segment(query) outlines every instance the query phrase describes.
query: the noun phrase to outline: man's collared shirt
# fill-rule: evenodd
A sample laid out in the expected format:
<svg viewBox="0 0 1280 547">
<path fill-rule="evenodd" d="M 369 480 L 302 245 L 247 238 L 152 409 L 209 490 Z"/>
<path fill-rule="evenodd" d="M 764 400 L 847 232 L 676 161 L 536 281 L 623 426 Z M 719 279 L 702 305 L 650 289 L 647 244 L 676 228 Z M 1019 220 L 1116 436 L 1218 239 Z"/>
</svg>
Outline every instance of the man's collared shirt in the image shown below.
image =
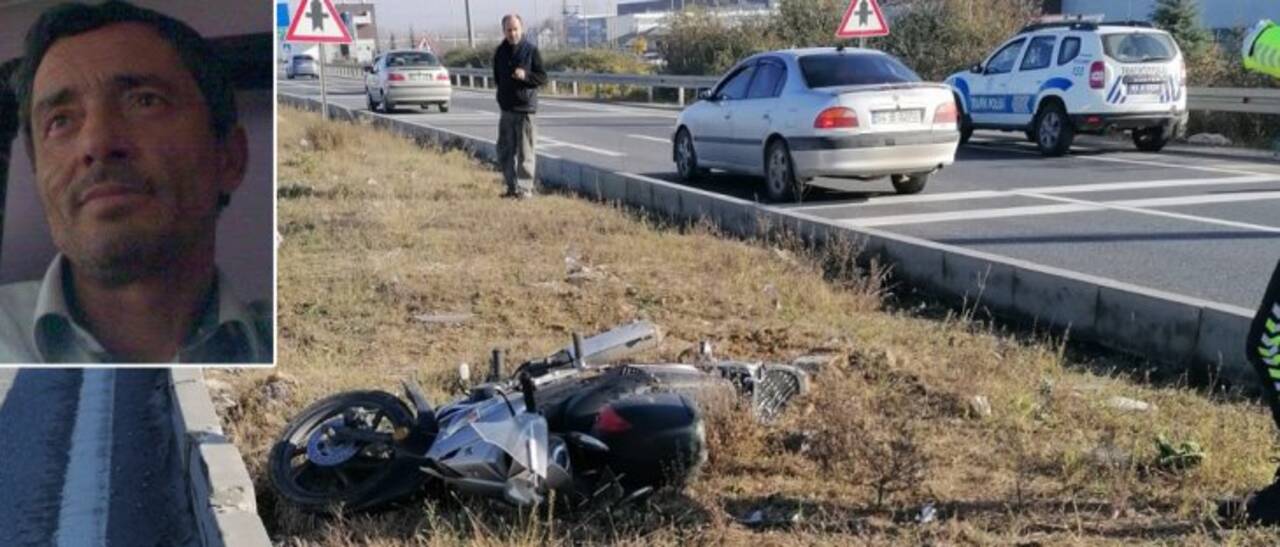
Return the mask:
<svg viewBox="0 0 1280 547">
<path fill-rule="evenodd" d="M 86 328 L 75 321 L 67 295 L 68 286 L 64 281 L 65 258 L 60 253 L 53 261 L 42 280 L 16 283 L 0 286 L 0 363 L 121 363 L 119 359 L 109 354 Z M 235 298 L 226 278 L 219 272 L 212 292 L 193 330 L 171 363 L 270 363 L 272 359 L 272 333 L 269 312 L 245 305 Z"/>
</svg>

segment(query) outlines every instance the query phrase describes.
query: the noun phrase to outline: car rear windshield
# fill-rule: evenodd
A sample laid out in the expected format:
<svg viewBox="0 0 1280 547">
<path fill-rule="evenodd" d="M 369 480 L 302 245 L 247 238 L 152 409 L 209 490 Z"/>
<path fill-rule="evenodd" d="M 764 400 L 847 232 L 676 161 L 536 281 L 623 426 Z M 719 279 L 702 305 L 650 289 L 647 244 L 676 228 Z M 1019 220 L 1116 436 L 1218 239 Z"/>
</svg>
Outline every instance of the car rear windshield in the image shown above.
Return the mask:
<svg viewBox="0 0 1280 547">
<path fill-rule="evenodd" d="M 1103 35 L 1102 39 L 1105 55 L 1122 63 L 1139 63 L 1165 61 L 1173 59 L 1177 51 L 1176 46 L 1168 35 L 1160 33 L 1142 32 Z"/>
<path fill-rule="evenodd" d="M 884 54 L 832 53 L 803 56 L 799 60 L 802 74 L 810 88 L 841 86 L 912 82 L 919 82 L 921 77 L 891 56 Z"/>
<path fill-rule="evenodd" d="M 295 62 L 296 61 L 314 61 L 313 57 L 309 55 L 299 55 L 294 57 Z"/>
<path fill-rule="evenodd" d="M 396 67 L 397 66 L 440 66 L 439 60 L 433 54 L 423 52 L 421 53 L 407 53 L 393 54 L 388 57 L 388 66 Z"/>
</svg>

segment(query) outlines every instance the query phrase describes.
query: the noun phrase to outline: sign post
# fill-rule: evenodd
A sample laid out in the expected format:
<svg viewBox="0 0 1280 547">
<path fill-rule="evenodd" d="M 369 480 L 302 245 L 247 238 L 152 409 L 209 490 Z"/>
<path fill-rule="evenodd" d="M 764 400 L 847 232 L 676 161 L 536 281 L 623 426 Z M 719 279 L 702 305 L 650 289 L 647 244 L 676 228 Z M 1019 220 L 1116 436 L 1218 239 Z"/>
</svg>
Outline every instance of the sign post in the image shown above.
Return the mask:
<svg viewBox="0 0 1280 547">
<path fill-rule="evenodd" d="M 859 38 L 859 47 L 865 47 L 866 37 L 885 36 L 891 33 L 885 20 L 882 11 L 876 0 L 852 0 L 849 5 L 836 32 L 836 38 Z"/>
<path fill-rule="evenodd" d="M 301 0 L 294 14 L 286 37 L 287 41 L 318 43 L 320 47 L 319 71 L 321 92 L 322 115 L 328 120 L 326 73 L 325 68 L 327 57 L 325 45 L 329 43 L 351 43 L 352 39 L 347 29 L 330 0 Z M 306 24 L 299 24 L 305 20 Z"/>
</svg>

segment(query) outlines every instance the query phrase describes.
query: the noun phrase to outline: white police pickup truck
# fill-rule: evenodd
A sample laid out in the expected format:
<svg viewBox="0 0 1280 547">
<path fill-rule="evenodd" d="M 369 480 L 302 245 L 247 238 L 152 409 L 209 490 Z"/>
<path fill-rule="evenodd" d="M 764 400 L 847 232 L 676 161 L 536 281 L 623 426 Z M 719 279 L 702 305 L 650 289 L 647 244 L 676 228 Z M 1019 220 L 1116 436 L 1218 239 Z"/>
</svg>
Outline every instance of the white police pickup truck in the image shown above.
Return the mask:
<svg viewBox="0 0 1280 547">
<path fill-rule="evenodd" d="M 983 63 L 946 78 L 961 108 L 961 142 L 966 143 L 975 128 L 1025 132 L 1045 156 L 1060 156 L 1069 150 L 1076 133 L 1102 133 L 1108 130 L 1128 130 L 1138 150 L 1158 152 L 1172 137 L 1184 131 L 1187 117 L 1186 72 L 1182 53 L 1170 35 L 1143 22 L 1104 22 L 1077 20 L 1062 20 L 1031 24 L 997 48 Z"/>
</svg>

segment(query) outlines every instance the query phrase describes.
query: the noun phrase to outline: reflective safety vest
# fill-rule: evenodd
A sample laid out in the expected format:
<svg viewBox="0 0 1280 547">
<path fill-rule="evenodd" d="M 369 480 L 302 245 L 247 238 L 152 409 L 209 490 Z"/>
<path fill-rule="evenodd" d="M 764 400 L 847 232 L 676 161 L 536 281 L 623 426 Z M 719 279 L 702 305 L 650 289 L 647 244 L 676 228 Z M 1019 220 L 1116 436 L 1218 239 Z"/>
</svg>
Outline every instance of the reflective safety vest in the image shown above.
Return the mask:
<svg viewBox="0 0 1280 547">
<path fill-rule="evenodd" d="M 1249 70 L 1271 75 L 1280 79 L 1280 26 L 1268 20 L 1263 20 L 1258 23 L 1246 37 L 1243 45 L 1242 52 L 1244 67 Z"/>
</svg>

